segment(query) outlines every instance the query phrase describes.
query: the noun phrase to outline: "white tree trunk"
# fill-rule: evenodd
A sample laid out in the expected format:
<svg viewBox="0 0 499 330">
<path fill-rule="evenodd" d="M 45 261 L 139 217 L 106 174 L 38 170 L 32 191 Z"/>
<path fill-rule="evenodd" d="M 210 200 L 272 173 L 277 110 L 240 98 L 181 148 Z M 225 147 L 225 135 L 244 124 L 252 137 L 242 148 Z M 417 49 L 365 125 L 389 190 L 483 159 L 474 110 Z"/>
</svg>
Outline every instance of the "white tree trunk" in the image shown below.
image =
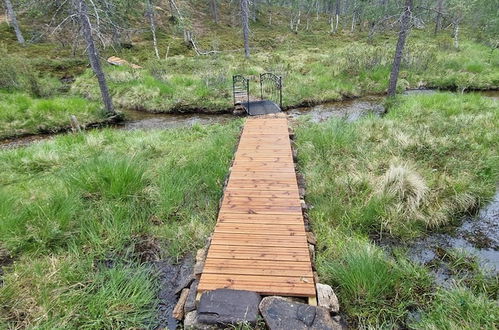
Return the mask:
<svg viewBox="0 0 499 330">
<path fill-rule="evenodd" d="M 457 49 L 459 49 L 459 22 L 454 22 L 454 31 L 453 35 L 454 43 L 454 47 Z"/>
<path fill-rule="evenodd" d="M 17 19 L 16 14 L 13 8 L 12 4 L 10 0 L 4 0 L 7 11 L 8 19 L 14 30 L 18 41 L 21 45 L 25 45 L 25 40 L 20 29 Z"/>
<path fill-rule="evenodd" d="M 159 51 L 158 49 L 156 31 L 155 14 L 154 7 L 152 1 L 153 0 L 149 0 L 148 3 L 148 15 L 149 17 L 151 30 L 153 38 L 153 45 L 155 53 L 157 59 L 160 59 Z"/>
<path fill-rule="evenodd" d="M 402 19 L 401 27 L 397 44 L 396 49 L 394 60 L 392 67 L 389 84 L 388 92 L 388 96 L 391 97 L 395 96 L 399 73 L 407 36 L 409 32 L 411 25 L 412 8 L 413 4 L 413 0 L 406 0 L 404 8 L 404 13 Z"/>
<path fill-rule="evenodd" d="M 112 102 L 105 77 L 101 67 L 98 50 L 95 46 L 92 34 L 92 29 L 90 21 L 88 15 L 88 8 L 85 0 L 79 0 L 77 4 L 78 6 L 78 11 L 83 35 L 87 44 L 87 51 L 89 58 L 90 63 L 93 70 L 98 80 L 99 85 L 104 105 L 106 110 L 109 115 L 116 115 Z"/>
<path fill-rule="evenodd" d="M 249 26 L 249 9 L 248 0 L 241 0 L 241 11 L 242 25 L 243 31 L 244 45 L 246 59 L 250 57 L 249 34 L 250 33 Z"/>
</svg>

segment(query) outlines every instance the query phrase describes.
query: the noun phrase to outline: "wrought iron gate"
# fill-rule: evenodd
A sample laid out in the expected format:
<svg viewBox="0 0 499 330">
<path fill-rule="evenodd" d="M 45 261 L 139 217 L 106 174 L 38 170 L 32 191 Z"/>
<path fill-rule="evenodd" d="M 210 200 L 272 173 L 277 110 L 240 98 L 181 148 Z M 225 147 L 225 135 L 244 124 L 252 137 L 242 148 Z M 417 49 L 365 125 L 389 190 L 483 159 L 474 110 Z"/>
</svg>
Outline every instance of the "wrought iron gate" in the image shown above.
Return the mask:
<svg viewBox="0 0 499 330">
<path fill-rule="evenodd" d="M 261 100 L 269 100 L 274 102 L 279 105 L 282 111 L 282 77 L 276 75 L 272 73 L 265 73 L 260 75 Z"/>
</svg>

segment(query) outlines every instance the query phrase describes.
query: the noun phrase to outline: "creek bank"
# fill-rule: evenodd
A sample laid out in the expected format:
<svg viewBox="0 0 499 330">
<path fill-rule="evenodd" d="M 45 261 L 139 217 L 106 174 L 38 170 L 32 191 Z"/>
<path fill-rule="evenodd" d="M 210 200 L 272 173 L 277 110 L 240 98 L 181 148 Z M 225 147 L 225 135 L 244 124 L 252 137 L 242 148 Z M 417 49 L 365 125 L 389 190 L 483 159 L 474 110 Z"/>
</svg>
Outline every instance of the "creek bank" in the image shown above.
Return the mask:
<svg viewBox="0 0 499 330">
<path fill-rule="evenodd" d="M 218 123 L 224 123 L 236 118 L 229 111 L 216 113 L 202 110 L 193 110 L 189 112 L 167 113 L 157 113 L 126 109 L 122 109 L 124 116 L 117 120 L 88 124 L 82 129 L 97 129 L 107 127 L 114 127 L 118 129 L 132 130 L 139 129 L 168 129 L 180 127 L 189 127 L 193 125 L 208 125 Z M 295 106 L 285 107 L 285 111 L 292 120 L 308 114 L 313 122 L 321 122 L 333 118 L 342 118 L 348 121 L 354 121 L 366 115 L 372 114 L 380 116 L 385 112 L 384 103 L 384 95 L 380 94 L 360 97 L 346 97 L 341 101 L 313 102 L 306 102 Z M 38 141 L 51 139 L 54 135 L 70 132 L 72 126 L 68 126 L 55 130 L 43 131 L 38 134 L 27 134 L 0 140 L 0 150 L 26 146 Z M 404 95 L 411 95 L 425 93 L 435 93 L 439 91 L 434 89 L 413 89 L 404 91 Z M 487 90 L 483 91 L 476 91 L 484 96 L 497 100 L 499 99 L 499 90 Z"/>
</svg>

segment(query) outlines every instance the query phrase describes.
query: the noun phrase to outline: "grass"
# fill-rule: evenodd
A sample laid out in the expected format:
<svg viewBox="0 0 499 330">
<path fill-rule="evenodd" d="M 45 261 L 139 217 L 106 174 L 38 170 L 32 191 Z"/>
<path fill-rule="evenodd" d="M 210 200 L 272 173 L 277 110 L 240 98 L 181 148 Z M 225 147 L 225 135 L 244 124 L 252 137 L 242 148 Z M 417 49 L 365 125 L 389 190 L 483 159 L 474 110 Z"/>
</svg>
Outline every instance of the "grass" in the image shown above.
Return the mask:
<svg viewBox="0 0 499 330">
<path fill-rule="evenodd" d="M 111 91 L 117 104 L 122 107 L 154 112 L 173 112 L 199 110 L 223 112 L 232 106 L 232 74 L 243 74 L 251 77 L 252 95 L 259 96 L 258 74 L 270 71 L 282 76 L 284 80 L 284 106 L 296 106 L 302 104 L 311 104 L 369 94 L 385 93 L 392 61 L 394 38 L 380 39 L 373 44 L 363 41 L 347 41 L 340 37 L 330 37 L 325 34 L 313 36 L 320 41 L 314 48 L 297 43 L 292 50 L 285 44 L 272 49 L 261 49 L 253 54 L 252 59 L 246 60 L 240 55 L 227 53 L 209 57 L 193 57 L 177 56 L 164 60 L 150 60 L 144 63 L 145 69 L 135 70 L 128 68 L 107 68 Z M 426 87 L 463 90 L 497 88 L 499 84 L 499 52 L 490 52 L 487 47 L 470 41 L 464 43 L 462 49 L 458 52 L 440 45 L 427 37 L 417 34 L 408 44 L 401 73 L 400 89 Z M 72 89 L 73 93 L 95 100 L 99 99 L 99 91 L 92 74 L 88 72 L 78 78 Z"/>
<path fill-rule="evenodd" d="M 494 301 L 483 295 L 473 293 L 465 288 L 458 287 L 450 290 L 439 290 L 436 295 L 436 299 L 430 308 L 428 313 L 424 314 L 421 320 L 411 325 L 415 328 L 422 329 L 443 329 L 447 330 L 454 329 L 496 329 L 499 318 L 499 311 L 497 301 Z"/>
<path fill-rule="evenodd" d="M 338 289 L 339 297 L 352 324 L 364 327 L 392 327 L 406 324 L 411 310 L 423 310 L 428 318 L 426 322 L 442 322 L 452 327 L 451 318 L 435 320 L 445 314 L 431 316 L 431 301 L 437 303 L 441 297 L 436 295 L 426 270 L 409 262 L 402 252 L 391 257 L 370 242 L 374 238 L 387 237 L 398 241 L 407 242 L 426 233 L 453 224 L 465 213 L 472 213 L 494 194 L 499 176 L 499 156 L 494 146 L 498 144 L 499 108 L 493 101 L 478 95 L 457 95 L 449 93 L 438 93 L 398 97 L 384 118 L 368 117 L 352 123 L 336 119 L 317 124 L 303 120 L 296 129 L 300 171 L 304 174 L 307 184 L 307 203 L 313 207 L 309 212 L 313 228 L 319 241 L 317 259 L 319 275 Z M 483 294 L 493 300 L 498 285 L 488 282 L 479 276 L 468 276 L 462 283 L 470 293 L 466 296 L 470 304 L 481 301 Z M 478 328 L 491 322 L 479 314 L 475 319 L 464 314 L 463 319 Z M 493 321 L 498 322 L 497 314 L 490 314 Z M 454 304 L 451 308 L 460 308 Z"/>
<path fill-rule="evenodd" d="M 12 265 L 4 267 L 3 284 L 0 288 L 0 327 L 57 328 L 137 328 L 152 327 L 155 318 L 157 287 L 156 275 L 148 262 L 149 257 L 178 259 L 202 246 L 214 227 L 222 187 L 232 156 L 240 126 L 239 120 L 228 124 L 163 131 L 133 131 L 103 130 L 74 135 L 65 135 L 21 149 L 0 151 L 0 219 L 1 255 L 12 255 L 15 261 Z"/>
<path fill-rule="evenodd" d="M 82 125 L 104 121 L 106 116 L 100 105 L 95 102 L 90 102 L 82 97 L 72 96 L 59 96 L 42 99 L 33 97 L 23 92 L 13 92 L 9 93 L 0 91 L 0 139 L 3 138 L 29 134 L 45 133 L 54 132 L 71 126 L 70 121 L 70 116 L 74 114 Z"/>
</svg>

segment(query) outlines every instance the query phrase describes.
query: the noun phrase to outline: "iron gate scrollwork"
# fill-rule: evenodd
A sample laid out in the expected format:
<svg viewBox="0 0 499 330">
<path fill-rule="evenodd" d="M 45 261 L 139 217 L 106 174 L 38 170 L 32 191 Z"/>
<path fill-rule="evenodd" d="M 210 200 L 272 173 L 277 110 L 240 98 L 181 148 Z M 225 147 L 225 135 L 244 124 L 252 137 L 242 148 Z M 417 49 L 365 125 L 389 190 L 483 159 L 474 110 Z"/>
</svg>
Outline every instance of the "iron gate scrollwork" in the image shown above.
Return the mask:
<svg viewBox="0 0 499 330">
<path fill-rule="evenodd" d="M 250 100 L 249 83 L 249 79 L 241 75 L 234 75 L 233 78 L 233 93 L 234 105 L 242 104 L 245 103 L 249 107 Z"/>
<path fill-rule="evenodd" d="M 260 75 L 261 99 L 262 100 L 267 99 L 274 102 L 278 104 L 282 111 L 282 77 L 276 75 L 272 73 L 264 73 Z"/>
</svg>

